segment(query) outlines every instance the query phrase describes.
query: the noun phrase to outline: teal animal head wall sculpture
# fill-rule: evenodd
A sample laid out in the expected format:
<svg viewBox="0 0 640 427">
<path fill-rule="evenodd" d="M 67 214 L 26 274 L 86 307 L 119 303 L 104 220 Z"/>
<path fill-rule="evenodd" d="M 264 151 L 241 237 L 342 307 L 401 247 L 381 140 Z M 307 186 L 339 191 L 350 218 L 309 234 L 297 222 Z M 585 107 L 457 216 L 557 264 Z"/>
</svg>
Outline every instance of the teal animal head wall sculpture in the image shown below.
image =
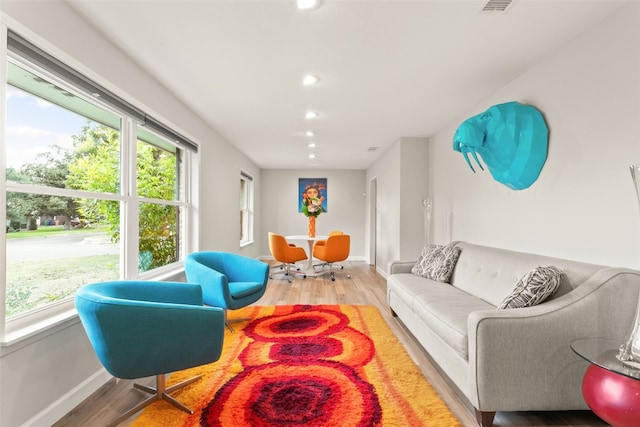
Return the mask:
<svg viewBox="0 0 640 427">
<path fill-rule="evenodd" d="M 465 120 L 457 129 L 454 136 L 453 149 L 462 153 L 471 170 L 476 173 L 468 155 L 470 153 L 480 169 L 484 169 L 478 157 L 479 154 L 495 180 L 514 190 L 526 189 L 536 181 L 546 161 L 548 145 L 548 129 L 541 113 L 533 106 L 521 104 L 515 101 L 492 106 L 484 112 Z"/>
</svg>

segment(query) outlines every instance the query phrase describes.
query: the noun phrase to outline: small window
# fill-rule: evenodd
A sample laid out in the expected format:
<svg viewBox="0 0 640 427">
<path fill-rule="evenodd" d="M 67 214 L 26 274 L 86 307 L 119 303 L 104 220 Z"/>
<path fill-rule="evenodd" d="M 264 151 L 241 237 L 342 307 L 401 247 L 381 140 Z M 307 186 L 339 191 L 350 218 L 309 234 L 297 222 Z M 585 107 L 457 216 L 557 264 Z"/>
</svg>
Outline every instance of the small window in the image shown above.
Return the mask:
<svg viewBox="0 0 640 427">
<path fill-rule="evenodd" d="M 243 245 L 247 244 L 253 241 L 253 178 L 249 175 L 241 171 L 240 182 L 240 244 Z"/>
</svg>

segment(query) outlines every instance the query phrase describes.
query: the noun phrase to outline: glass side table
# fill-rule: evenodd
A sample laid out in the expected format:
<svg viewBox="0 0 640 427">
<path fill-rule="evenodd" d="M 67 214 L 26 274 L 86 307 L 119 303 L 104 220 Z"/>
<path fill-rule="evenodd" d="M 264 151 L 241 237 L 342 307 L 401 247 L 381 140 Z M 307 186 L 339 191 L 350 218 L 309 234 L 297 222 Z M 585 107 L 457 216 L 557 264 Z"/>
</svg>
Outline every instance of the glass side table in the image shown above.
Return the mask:
<svg viewBox="0 0 640 427">
<path fill-rule="evenodd" d="M 590 364 L 585 373 L 582 384 L 582 393 L 585 401 L 594 413 L 614 427 L 640 427 L 640 369 L 634 367 L 624 363 L 617 359 L 618 349 L 622 342 L 598 338 L 584 338 L 571 341 L 571 347 L 574 352 Z"/>
</svg>

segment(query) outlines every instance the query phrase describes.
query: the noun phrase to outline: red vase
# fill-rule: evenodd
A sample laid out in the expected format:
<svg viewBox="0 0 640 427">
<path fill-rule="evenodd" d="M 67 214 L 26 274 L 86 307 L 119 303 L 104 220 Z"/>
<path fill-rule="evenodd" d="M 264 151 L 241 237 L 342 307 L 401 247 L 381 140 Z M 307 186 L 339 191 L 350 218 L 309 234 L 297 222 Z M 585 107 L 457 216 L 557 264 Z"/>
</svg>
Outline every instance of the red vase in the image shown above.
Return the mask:
<svg viewBox="0 0 640 427">
<path fill-rule="evenodd" d="M 309 216 L 308 219 L 308 233 L 309 237 L 315 237 L 315 231 L 316 221 L 316 217 L 314 216 Z"/>
</svg>

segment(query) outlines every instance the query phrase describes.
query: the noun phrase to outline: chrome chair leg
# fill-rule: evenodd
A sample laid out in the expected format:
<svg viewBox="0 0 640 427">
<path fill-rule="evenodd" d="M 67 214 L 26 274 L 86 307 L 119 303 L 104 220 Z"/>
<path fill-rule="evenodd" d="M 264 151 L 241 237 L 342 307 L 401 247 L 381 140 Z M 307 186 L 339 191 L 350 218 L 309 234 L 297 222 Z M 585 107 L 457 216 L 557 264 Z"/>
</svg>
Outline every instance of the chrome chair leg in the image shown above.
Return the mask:
<svg viewBox="0 0 640 427">
<path fill-rule="evenodd" d="M 294 269 L 293 274 L 301 275 L 303 279 L 306 278 L 306 274 L 302 272 L 299 271 L 302 269 L 295 264 L 282 264 L 282 266 L 279 265 L 275 267 L 271 267 L 271 269 L 276 268 L 284 268 L 284 273 L 282 273 L 290 284 L 292 281 L 292 268 Z M 269 277 L 269 279 L 276 279 L 270 272 Z"/>
<path fill-rule="evenodd" d="M 168 388 L 165 387 L 166 378 L 165 374 L 156 375 L 156 387 L 152 387 L 136 383 L 133 384 L 134 388 L 153 395 L 132 408 L 107 424 L 109 426 L 116 426 L 125 420 L 152 403 L 159 400 L 164 400 L 181 410 L 190 414 L 195 412 L 171 396 L 169 394 L 190 384 L 200 379 L 200 375 L 191 378 L 174 385 Z"/>
<path fill-rule="evenodd" d="M 229 319 L 227 316 L 228 309 L 225 308 L 224 311 L 225 322 L 225 326 L 228 328 L 231 333 L 235 333 L 235 331 L 231 325 L 231 323 L 239 323 L 252 320 L 254 319 L 249 318 L 239 318 Z"/>
<path fill-rule="evenodd" d="M 320 266 L 324 269 L 326 267 L 328 267 L 331 280 L 331 281 L 335 281 L 335 273 L 336 267 L 339 267 L 341 270 L 345 268 L 344 267 L 343 265 L 334 265 L 334 263 L 333 263 L 325 262 L 327 263 L 323 263 L 312 266 L 315 268 L 314 269 L 318 266 Z M 347 278 L 351 278 L 351 274 L 347 274 Z M 322 274 L 326 274 L 326 271 L 325 273 Z"/>
</svg>

